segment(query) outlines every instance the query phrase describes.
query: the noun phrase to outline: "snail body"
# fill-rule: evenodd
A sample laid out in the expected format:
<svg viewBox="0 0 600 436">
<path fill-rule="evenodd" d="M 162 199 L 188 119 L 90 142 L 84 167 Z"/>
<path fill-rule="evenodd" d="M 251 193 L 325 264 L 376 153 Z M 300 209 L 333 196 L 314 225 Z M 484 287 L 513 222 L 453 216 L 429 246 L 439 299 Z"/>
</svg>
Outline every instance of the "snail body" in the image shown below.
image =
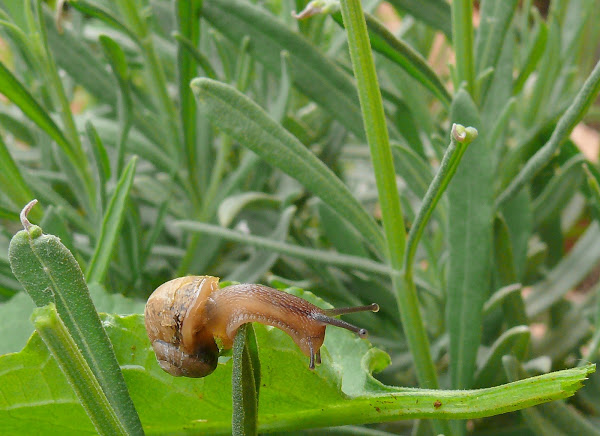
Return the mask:
<svg viewBox="0 0 600 436">
<path fill-rule="evenodd" d="M 326 325 L 334 325 L 353 331 L 363 338 L 367 336 L 367 331 L 332 317 L 340 314 L 364 311 L 378 311 L 377 305 L 338 309 L 322 309 L 300 298 L 266 286 L 254 284 L 240 284 L 219 288 L 217 276 L 189 276 L 171 280 L 158 287 L 149 298 L 145 310 L 146 329 L 161 368 L 174 376 L 203 377 L 213 372 L 217 365 L 219 350 L 216 338 L 224 349 L 231 348 L 238 328 L 245 323 L 257 322 L 281 329 L 291 337 L 305 355 L 310 357 L 309 368 L 314 369 L 315 363 L 320 363 L 320 348 L 324 341 Z"/>
</svg>

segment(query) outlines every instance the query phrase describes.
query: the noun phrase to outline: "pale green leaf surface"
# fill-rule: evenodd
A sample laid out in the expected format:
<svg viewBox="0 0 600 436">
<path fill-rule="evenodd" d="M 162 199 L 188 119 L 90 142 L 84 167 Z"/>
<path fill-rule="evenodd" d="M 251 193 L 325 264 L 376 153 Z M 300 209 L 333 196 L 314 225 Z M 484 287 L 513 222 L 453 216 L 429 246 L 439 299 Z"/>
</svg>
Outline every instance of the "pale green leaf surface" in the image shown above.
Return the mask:
<svg viewBox="0 0 600 436">
<path fill-rule="evenodd" d="M 593 366 L 558 372 L 528 380 L 516 385 L 507 385 L 480 391 L 433 391 L 387 387 L 372 378 L 370 370 L 380 370 L 389 363 L 389 356 L 345 330 L 329 328 L 322 353 L 323 364 L 314 371 L 308 369 L 308 360 L 284 332 L 255 323 L 262 373 L 259 419 L 259 431 L 293 429 L 345 423 L 377 422 L 418 417 L 473 417 L 514 410 L 541 402 L 572 395 Z M 147 434 L 181 433 L 231 434 L 231 359 L 222 362 L 211 376 L 200 379 L 175 378 L 160 370 L 150 346 L 141 315 L 122 316 L 102 315 L 102 322 L 111 340 L 133 399 Z M 24 351 L 0 357 L 0 420 L 8 433 L 47 432 L 49 424 L 64 434 L 93 434 L 93 429 L 62 374 L 37 335 L 33 335 Z M 325 304 L 304 292 L 302 296 L 318 304 Z M 442 405 L 434 407 L 438 399 Z"/>
<path fill-rule="evenodd" d="M 29 317 L 35 306 L 29 296 L 24 292 L 20 292 L 10 300 L 0 304 L 0 335 L 3 339 L 0 343 L 0 355 L 20 351 L 26 344 L 28 339 L 34 331 L 33 324 L 30 322 Z M 143 313 L 145 305 L 145 301 L 137 300 L 125 297 L 120 294 L 110 294 L 99 284 L 89 284 L 90 295 L 95 306 L 99 312 L 123 314 L 128 314 Z"/>
</svg>

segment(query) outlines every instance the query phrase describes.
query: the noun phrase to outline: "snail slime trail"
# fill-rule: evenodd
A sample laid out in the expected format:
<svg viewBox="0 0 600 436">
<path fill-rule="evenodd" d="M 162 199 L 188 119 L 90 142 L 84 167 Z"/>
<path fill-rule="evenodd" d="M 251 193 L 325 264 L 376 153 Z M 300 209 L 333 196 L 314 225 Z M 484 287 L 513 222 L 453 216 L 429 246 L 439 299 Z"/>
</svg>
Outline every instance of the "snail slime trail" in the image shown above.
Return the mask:
<svg viewBox="0 0 600 436">
<path fill-rule="evenodd" d="M 376 303 L 366 306 L 332 309 L 322 309 L 303 299 L 269 287 L 257 284 L 241 284 L 218 288 L 219 278 L 210 276 L 188 276 L 171 280 L 158 287 L 149 298 L 145 310 L 145 321 L 146 329 L 161 368 L 173 376 L 203 377 L 213 372 L 217 365 L 219 350 L 215 338 L 219 339 L 224 349 L 231 349 L 238 328 L 245 323 L 256 322 L 279 328 L 290 336 L 305 355 L 310 358 L 309 368 L 314 369 L 316 364 L 321 364 L 320 349 L 324 341 L 326 325 L 331 325 L 348 329 L 363 338 L 367 337 L 368 331 L 333 317 L 339 315 L 367 311 L 377 312 L 380 308 Z"/>
</svg>

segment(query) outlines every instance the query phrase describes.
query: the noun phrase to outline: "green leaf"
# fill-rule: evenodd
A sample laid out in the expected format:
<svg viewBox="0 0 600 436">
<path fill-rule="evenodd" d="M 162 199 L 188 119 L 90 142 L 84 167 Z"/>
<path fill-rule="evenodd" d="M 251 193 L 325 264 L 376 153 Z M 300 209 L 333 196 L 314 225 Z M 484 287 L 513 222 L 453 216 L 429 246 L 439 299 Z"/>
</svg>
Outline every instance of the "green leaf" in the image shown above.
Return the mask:
<svg viewBox="0 0 600 436">
<path fill-rule="evenodd" d="M 198 50 L 190 40 L 186 38 L 179 32 L 174 32 L 173 36 L 177 41 L 181 48 L 187 50 L 194 60 L 202 69 L 206 75 L 208 77 L 212 79 L 218 79 L 217 74 L 211 64 L 208 58 Z"/>
<path fill-rule="evenodd" d="M 266 249 L 285 255 L 315 262 L 320 262 L 329 265 L 351 268 L 383 275 L 390 275 L 391 269 L 384 264 L 360 257 L 340 254 L 327 250 L 318 250 L 287 243 L 272 240 L 272 239 L 250 235 L 240 232 L 201 222 L 189 221 L 176 221 L 176 226 L 191 232 L 205 233 L 217 236 L 225 239 Z"/>
<path fill-rule="evenodd" d="M 536 27 L 533 36 L 530 36 L 530 45 L 523 66 L 522 66 L 518 76 L 515 80 L 513 87 L 513 95 L 516 95 L 521 92 L 529 76 L 534 72 L 539 61 L 544 53 L 548 35 L 548 27 L 544 20 L 540 18 L 539 13 L 534 7 L 534 18 L 536 23 Z"/>
<path fill-rule="evenodd" d="M 378 249 L 383 252 L 384 242 L 381 231 L 343 183 L 315 156 L 294 137 L 267 115 L 259 106 L 230 86 L 204 78 L 198 78 L 191 83 L 200 104 L 206 109 L 206 114 L 216 126 L 263 158 L 267 162 L 283 171 L 300 182 L 310 191 L 319 197 L 346 219 Z"/>
<path fill-rule="evenodd" d="M 479 74 L 487 68 L 491 67 L 495 68 L 499 59 L 502 47 L 516 9 L 518 5 L 518 0 L 507 0 L 498 2 L 494 0 L 484 0 L 480 6 L 480 22 L 475 43 L 476 73 Z"/>
<path fill-rule="evenodd" d="M 489 294 L 491 269 L 491 254 L 493 250 L 492 229 L 492 209 L 493 201 L 492 178 L 492 149 L 481 138 L 469 146 L 448 188 L 449 208 L 448 240 L 449 246 L 448 301 L 446 309 L 447 324 L 450 337 L 451 378 L 453 387 L 459 389 L 472 387 L 475 370 L 475 361 L 481 337 L 482 313 L 483 305 Z M 480 128 L 479 114 L 470 96 L 462 89 L 456 94 L 451 113 L 451 118 L 453 122 Z M 483 132 L 480 137 L 486 138 Z"/>
<path fill-rule="evenodd" d="M 94 50 L 90 50 L 89 46 L 81 37 L 68 27 L 64 28 L 62 33 L 58 33 L 56 26 L 52 25 L 53 18 L 48 15 L 47 36 L 50 47 L 57 66 L 64 70 L 78 84 L 82 86 L 96 98 L 100 101 L 115 107 L 118 100 L 118 92 L 113 79 L 102 61 L 100 56 L 96 56 Z"/>
<path fill-rule="evenodd" d="M 205 0 L 203 4 L 202 13 L 206 20 L 236 44 L 248 35 L 252 42 L 249 52 L 268 69 L 277 75 L 281 76 L 281 66 L 280 53 L 285 50 L 289 53 L 289 63 L 294 85 L 303 93 L 316 102 L 349 130 L 361 139 L 365 137 L 361 118 L 356 89 L 348 76 L 331 61 L 314 48 L 312 44 L 300 35 L 294 32 L 261 8 L 250 3 L 236 0 Z"/>
<path fill-rule="evenodd" d="M 500 205 L 508 199 L 516 194 L 526 183 L 530 182 L 537 173 L 550 161 L 560 146 L 568 137 L 575 126 L 583 117 L 585 113 L 600 91 L 600 60 L 594 68 L 572 103 L 567 110 L 561 117 L 556 126 L 551 137 L 545 145 L 540 149 L 534 155 L 516 177 L 497 199 L 496 206 Z"/>
<path fill-rule="evenodd" d="M 519 358 L 522 358 L 525 350 L 529 342 L 531 333 L 528 326 L 523 325 L 513 327 L 503 333 L 496 340 L 492 345 L 483 358 L 474 379 L 474 386 L 478 388 L 481 387 L 492 386 L 498 383 L 499 379 L 498 375 L 501 374 L 502 362 L 503 356 L 509 354 L 517 354 Z M 500 382 L 507 379 L 500 378 Z"/>
<path fill-rule="evenodd" d="M 420 156 L 414 151 L 400 144 L 392 143 L 392 152 L 393 152 L 395 168 L 398 174 L 406 183 L 409 189 L 419 198 L 423 198 L 433 178 L 431 166 Z"/>
<path fill-rule="evenodd" d="M 418 0 L 391 0 L 390 2 L 396 9 L 407 12 L 418 20 L 421 20 L 436 30 L 441 30 L 450 41 L 452 39 L 451 18 L 451 11 L 448 2 L 444 0 L 430 0 L 426 1 Z"/>
<path fill-rule="evenodd" d="M 195 99 L 192 91 L 189 86 L 192 79 L 197 76 L 196 63 L 192 54 L 181 42 L 177 47 L 177 65 L 179 100 L 179 112 L 182 129 L 185 154 L 185 160 L 187 164 L 188 176 L 191 186 L 198 186 L 198 176 L 199 172 L 197 146 L 197 120 Z M 196 0 L 179 0 L 174 3 L 175 7 L 175 17 L 177 21 L 177 27 L 182 37 L 189 41 L 193 49 L 199 40 L 200 32 L 200 21 L 199 17 L 202 1 Z"/>
<path fill-rule="evenodd" d="M 566 205 L 576 192 L 581 183 L 583 175 L 581 167 L 586 160 L 582 153 L 572 157 L 566 162 L 556 171 L 556 175 L 549 181 L 542 192 L 538 195 L 533 203 L 534 215 L 534 227 L 540 226 L 543 222 L 559 213 L 562 208 Z"/>
<path fill-rule="evenodd" d="M 97 19 L 105 23 L 111 27 L 113 27 L 124 33 L 140 46 L 141 44 L 134 32 L 109 11 L 95 4 L 80 0 L 71 0 L 69 4 L 82 13 Z"/>
<path fill-rule="evenodd" d="M 104 279 L 114 251 L 123 222 L 131 188 L 132 187 L 136 169 L 137 157 L 134 156 L 129 163 L 123 172 L 112 197 L 103 219 L 102 226 L 96 245 L 94 253 L 86 272 L 86 280 L 91 283 L 96 282 L 101 283 Z"/>
<path fill-rule="evenodd" d="M 587 375 L 595 369 L 593 365 L 534 377 L 520 382 L 482 390 L 467 391 L 421 390 L 384 386 L 370 375 L 371 368 L 382 369 L 389 361 L 389 356 L 348 332 L 340 329 L 328 329 L 322 353 L 323 362 L 314 372 L 307 369 L 307 359 L 288 336 L 279 330 L 255 324 L 262 377 L 260 391 L 259 432 L 288 431 L 301 428 L 391 421 L 421 417 L 472 418 L 508 412 L 555 399 L 573 395 Z M 141 314 L 127 317 L 103 315 L 103 322 L 111 339 L 146 432 L 154 434 L 231 434 L 231 393 L 232 359 L 220 363 L 214 373 L 203 379 L 174 378 L 160 369 L 149 343 Z M 53 425 L 66 435 L 94 434 L 92 426 L 63 375 L 38 336 L 34 335 L 22 352 L 0 357 L 0 417 L 5 433 L 16 434 L 47 431 L 46 419 L 52 414 Z M 162 401 L 147 401 L 150 395 Z M 19 414 L 15 412 L 14 404 L 19 404 Z M 305 292 L 304 297 L 316 301 Z"/>
<path fill-rule="evenodd" d="M 476 75 L 474 61 L 473 38 L 473 5 L 472 0 L 456 0 L 452 2 L 452 25 L 453 43 L 456 59 L 456 73 L 455 88 L 457 89 L 465 83 L 466 89 L 471 96 L 474 96 Z M 464 125 L 472 125 L 468 123 Z"/>
<path fill-rule="evenodd" d="M 275 196 L 261 192 L 255 192 L 252 191 L 227 197 L 219 206 L 218 211 L 218 220 L 220 225 L 224 227 L 230 227 L 233 222 L 240 213 L 245 209 L 250 207 L 263 208 L 279 208 L 281 205 L 281 200 Z"/>
<path fill-rule="evenodd" d="M 521 412 L 527 425 L 538 435 L 549 436 L 567 436 L 550 422 L 544 418 L 536 408 L 530 408 Z M 509 380 L 514 381 L 518 380 L 524 377 L 524 372 L 518 361 L 512 356 L 505 356 L 503 359 L 504 370 Z"/>
<path fill-rule="evenodd" d="M 46 345 L 79 399 L 88 416 L 100 435 L 127 435 L 128 432 L 113 409 L 81 352 L 56 311 L 55 305 L 51 302 L 49 305 L 35 309 L 32 316 L 32 320 L 38 333 Z"/>
<path fill-rule="evenodd" d="M 238 266 L 227 274 L 226 279 L 231 280 L 237 280 L 249 283 L 253 283 L 259 280 L 275 263 L 280 255 L 276 252 L 271 252 L 259 249 L 252 253 L 248 260 Z M 290 225 L 296 211 L 296 206 L 290 206 L 282 213 L 278 223 L 269 236 L 271 241 L 284 241 L 288 236 L 290 229 Z"/>
<path fill-rule="evenodd" d="M 564 295 L 581 281 L 597 263 L 600 259 L 600 228 L 597 222 L 593 222 L 587 229 L 571 250 L 546 276 L 543 280 L 535 285 L 526 299 L 527 312 L 529 317 L 535 317 L 561 299 Z"/>
<path fill-rule="evenodd" d="M 138 416 L 133 406 L 109 341 L 99 319 L 91 299 L 80 268 L 73 256 L 57 237 L 50 235 L 43 235 L 40 227 L 31 225 L 26 218 L 27 207 L 32 207 L 31 202 L 22 213 L 22 223 L 26 229 L 19 232 L 10 240 L 9 257 L 13 273 L 23 286 L 38 307 L 54 302 L 63 321 L 80 349 L 120 420 L 131 434 L 141 434 L 141 429 Z"/>
<path fill-rule="evenodd" d="M 317 204 L 320 221 L 326 236 L 333 246 L 341 253 L 365 258 L 369 257 L 367 252 L 360 239 L 361 239 L 356 230 L 351 227 L 343 220 L 341 220 L 339 215 L 324 203 L 320 202 Z"/>
<path fill-rule="evenodd" d="M 102 34 L 99 38 L 100 43 L 105 55 L 108 60 L 119 87 L 118 113 L 120 125 L 120 132 L 117 150 L 117 156 L 116 175 L 120 176 L 123 170 L 125 150 L 125 145 L 131 127 L 133 115 L 133 104 L 129 82 L 129 72 L 125 55 L 123 51 L 119 45 L 109 37 Z"/>
<path fill-rule="evenodd" d="M 27 184 L 18 167 L 10 154 L 4 141 L 0 135 L 0 186 L 2 186 L 3 193 L 7 195 L 12 202 L 16 209 L 21 207 L 33 199 L 34 195 Z M 32 218 L 37 219 L 41 218 L 41 208 L 32 214 Z"/>
<path fill-rule="evenodd" d="M 0 92 L 20 108 L 27 117 L 28 117 L 54 140 L 59 145 L 61 149 L 74 163 L 77 159 L 72 147 L 64 135 L 61 129 L 57 126 L 48 113 L 34 98 L 28 91 L 6 67 L 3 63 L 0 62 Z"/>
<path fill-rule="evenodd" d="M 369 14 L 365 14 L 366 23 L 372 48 L 400 66 L 411 76 L 431 92 L 447 107 L 450 105 L 452 97 L 440 79 L 427 62 L 420 54 L 404 41 L 396 37 L 375 17 Z M 331 16 L 337 23 L 343 26 L 343 21 L 340 13 L 336 13 Z"/>
</svg>

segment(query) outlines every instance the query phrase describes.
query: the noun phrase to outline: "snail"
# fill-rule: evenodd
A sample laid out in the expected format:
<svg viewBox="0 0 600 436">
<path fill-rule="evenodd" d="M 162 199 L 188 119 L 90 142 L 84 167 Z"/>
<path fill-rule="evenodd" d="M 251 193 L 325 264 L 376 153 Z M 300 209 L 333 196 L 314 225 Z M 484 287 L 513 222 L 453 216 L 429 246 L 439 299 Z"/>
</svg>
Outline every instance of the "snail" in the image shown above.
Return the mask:
<svg viewBox="0 0 600 436">
<path fill-rule="evenodd" d="M 315 363 L 321 364 L 320 348 L 323 344 L 326 325 L 333 325 L 350 330 L 362 338 L 367 337 L 367 331 L 332 316 L 356 312 L 369 311 L 378 312 L 379 306 L 375 303 L 367 306 L 333 309 L 322 309 L 303 299 L 266 286 L 255 284 L 239 284 L 218 288 L 219 278 L 210 276 L 188 276 L 174 279 L 159 286 L 148 299 L 145 310 L 145 321 L 146 329 L 161 368 L 173 376 L 200 377 L 207 376 L 215 370 L 219 354 L 218 339 L 223 349 L 231 349 L 237 329 L 245 323 L 257 322 L 279 328 L 290 336 L 305 355 L 310 357 L 309 369 L 315 369 Z"/>
</svg>

